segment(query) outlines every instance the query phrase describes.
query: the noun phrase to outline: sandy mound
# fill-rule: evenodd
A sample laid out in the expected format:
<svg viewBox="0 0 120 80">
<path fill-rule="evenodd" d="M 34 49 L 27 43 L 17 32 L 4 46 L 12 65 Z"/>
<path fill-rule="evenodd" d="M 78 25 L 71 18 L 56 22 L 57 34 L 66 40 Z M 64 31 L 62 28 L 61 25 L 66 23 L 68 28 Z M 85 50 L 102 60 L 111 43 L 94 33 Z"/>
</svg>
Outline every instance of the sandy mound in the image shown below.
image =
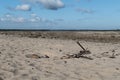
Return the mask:
<svg viewBox="0 0 120 80">
<path fill-rule="evenodd" d="M 74 54 L 79 53 L 80 50 L 82 50 L 76 43 L 75 41 L 71 40 L 50 39 L 36 38 L 18 37 L 10 36 L 0 35 L 0 80 L 120 80 L 120 67 L 119 69 L 120 63 L 120 43 L 108 43 L 92 42 L 80 41 L 80 42 L 84 47 L 89 49 L 91 52 L 91 54 L 85 56 L 87 56 L 93 58 L 93 60 L 91 60 L 84 58 L 77 58 L 61 59 L 61 57 L 66 55 L 67 54 Z M 112 57 L 114 54 L 114 58 Z"/>
</svg>

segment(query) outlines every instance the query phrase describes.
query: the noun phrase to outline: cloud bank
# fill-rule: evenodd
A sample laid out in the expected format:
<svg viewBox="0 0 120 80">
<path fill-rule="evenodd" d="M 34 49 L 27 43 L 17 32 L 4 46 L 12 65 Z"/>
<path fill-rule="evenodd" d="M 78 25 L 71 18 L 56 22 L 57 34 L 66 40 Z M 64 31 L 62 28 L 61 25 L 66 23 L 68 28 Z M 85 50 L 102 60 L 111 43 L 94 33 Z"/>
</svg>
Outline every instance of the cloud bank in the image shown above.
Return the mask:
<svg viewBox="0 0 120 80">
<path fill-rule="evenodd" d="M 52 20 L 44 18 L 38 16 L 37 14 L 33 13 L 29 15 L 29 18 L 26 18 L 21 16 L 17 16 L 13 14 L 8 13 L 6 14 L 2 17 L 0 17 L 0 22 L 5 22 L 10 23 L 8 22 L 18 23 L 22 23 L 20 24 L 25 23 L 34 23 L 38 25 L 39 27 L 40 23 L 46 25 L 56 25 L 57 23 L 57 22 L 51 19 Z"/>
<path fill-rule="evenodd" d="M 11 28 L 16 29 L 45 29 L 49 28 L 49 30 L 51 26 L 51 28 L 59 24 L 59 22 L 55 21 L 53 20 L 55 19 L 49 19 L 41 17 L 34 13 L 28 14 L 28 18 L 21 16 L 20 16 L 13 14 L 9 13 L 7 13 L 1 17 L 0 18 L 0 25 L 2 30 L 2 28 L 5 29 L 5 28 L 10 29 L 10 28 L 13 29 Z"/>
</svg>

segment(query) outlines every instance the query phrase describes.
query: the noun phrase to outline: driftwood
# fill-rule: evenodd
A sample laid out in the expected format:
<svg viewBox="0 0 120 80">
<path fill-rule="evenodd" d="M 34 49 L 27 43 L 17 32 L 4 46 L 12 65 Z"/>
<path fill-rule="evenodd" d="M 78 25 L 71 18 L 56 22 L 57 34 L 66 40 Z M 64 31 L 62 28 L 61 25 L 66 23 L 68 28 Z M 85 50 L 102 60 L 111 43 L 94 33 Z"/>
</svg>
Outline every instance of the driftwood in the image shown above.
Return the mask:
<svg viewBox="0 0 120 80">
<path fill-rule="evenodd" d="M 65 59 L 74 58 L 83 58 L 91 60 L 92 60 L 94 59 L 83 55 L 90 54 L 91 54 L 91 52 L 83 47 L 78 41 L 76 42 L 83 50 L 82 49 L 79 53 L 70 55 L 71 54 L 67 54 L 67 55 L 62 57 L 61 59 Z"/>
<path fill-rule="evenodd" d="M 75 42 L 85 51 L 87 50 L 78 42 L 80 41 Z"/>
<path fill-rule="evenodd" d="M 91 54 L 91 52 L 83 47 L 79 42 L 78 40 L 77 43 L 77 44 L 84 50 L 80 51 L 81 52 L 77 54 L 83 55 L 87 54 Z"/>
</svg>

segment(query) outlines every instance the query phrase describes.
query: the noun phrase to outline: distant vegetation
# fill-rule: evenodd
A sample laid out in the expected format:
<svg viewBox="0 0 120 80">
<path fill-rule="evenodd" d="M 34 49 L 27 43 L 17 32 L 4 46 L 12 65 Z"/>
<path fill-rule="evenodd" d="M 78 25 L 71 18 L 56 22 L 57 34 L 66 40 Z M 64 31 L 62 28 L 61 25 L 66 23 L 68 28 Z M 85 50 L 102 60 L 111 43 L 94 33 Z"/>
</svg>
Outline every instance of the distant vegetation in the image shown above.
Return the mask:
<svg viewBox="0 0 120 80">
<path fill-rule="evenodd" d="M 93 41 L 108 42 L 119 42 L 120 40 L 120 31 L 116 30 L 118 31 L 0 31 L 0 34 L 6 35 L 10 35 L 22 37 L 37 38 L 43 38 L 58 39 L 67 39 L 78 40 Z"/>
</svg>

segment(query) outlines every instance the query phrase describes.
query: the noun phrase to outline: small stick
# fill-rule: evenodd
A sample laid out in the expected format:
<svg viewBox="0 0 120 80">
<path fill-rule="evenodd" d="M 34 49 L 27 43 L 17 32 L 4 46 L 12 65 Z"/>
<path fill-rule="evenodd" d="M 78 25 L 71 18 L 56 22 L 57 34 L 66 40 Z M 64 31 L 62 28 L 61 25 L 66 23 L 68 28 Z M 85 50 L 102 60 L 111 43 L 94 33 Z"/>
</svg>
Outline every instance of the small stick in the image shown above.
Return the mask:
<svg viewBox="0 0 120 80">
<path fill-rule="evenodd" d="M 78 40 L 77 43 L 85 52 L 86 50 L 79 42 Z"/>
</svg>

